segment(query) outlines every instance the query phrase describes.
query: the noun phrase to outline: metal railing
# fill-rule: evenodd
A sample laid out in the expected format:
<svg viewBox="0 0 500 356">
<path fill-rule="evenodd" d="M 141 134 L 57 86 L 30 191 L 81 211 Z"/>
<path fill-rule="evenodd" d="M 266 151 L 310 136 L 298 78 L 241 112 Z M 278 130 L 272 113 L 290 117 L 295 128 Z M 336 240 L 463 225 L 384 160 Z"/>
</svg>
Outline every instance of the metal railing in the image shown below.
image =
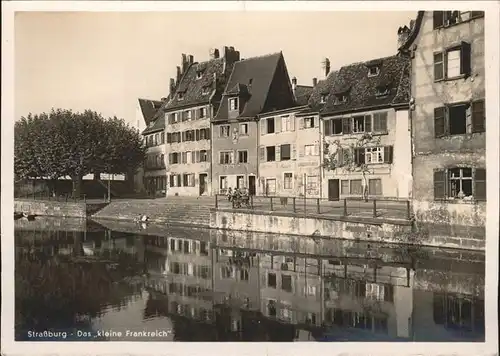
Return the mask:
<svg viewBox="0 0 500 356">
<path fill-rule="evenodd" d="M 105 194 L 102 199 L 96 198 L 91 199 L 87 199 L 86 195 L 84 194 L 80 197 L 76 197 L 69 194 L 62 194 L 54 195 L 49 193 L 45 191 L 46 192 L 37 192 L 29 194 L 15 194 L 14 199 L 33 200 L 45 201 L 68 202 L 110 202 Z"/>
<path fill-rule="evenodd" d="M 256 211 L 287 212 L 299 215 L 309 216 L 316 215 L 347 216 L 353 216 L 377 218 L 393 218 L 410 220 L 412 216 L 410 201 L 391 198 L 371 198 L 367 199 L 349 198 L 341 199 L 332 201 L 324 198 L 314 198 L 275 196 L 249 196 L 247 200 L 243 202 L 237 198 L 230 199 L 227 195 L 219 194 L 215 194 L 215 209 L 250 209 Z"/>
</svg>

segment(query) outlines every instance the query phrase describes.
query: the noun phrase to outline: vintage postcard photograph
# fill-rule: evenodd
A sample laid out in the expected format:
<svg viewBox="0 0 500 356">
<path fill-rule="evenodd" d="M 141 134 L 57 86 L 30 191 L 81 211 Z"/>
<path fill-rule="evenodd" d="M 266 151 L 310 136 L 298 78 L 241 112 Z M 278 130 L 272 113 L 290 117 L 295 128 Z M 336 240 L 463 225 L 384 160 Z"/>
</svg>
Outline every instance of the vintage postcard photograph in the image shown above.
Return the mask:
<svg viewBox="0 0 500 356">
<path fill-rule="evenodd" d="M 2 3 L 2 169 L 1 192 L 2 354 L 37 354 L 300 355 L 315 352 L 352 355 L 423 354 L 494 355 L 497 351 L 499 100 L 499 4 L 495 2 L 433 2 L 230 2 L 79 2 L 18 2 Z"/>
</svg>

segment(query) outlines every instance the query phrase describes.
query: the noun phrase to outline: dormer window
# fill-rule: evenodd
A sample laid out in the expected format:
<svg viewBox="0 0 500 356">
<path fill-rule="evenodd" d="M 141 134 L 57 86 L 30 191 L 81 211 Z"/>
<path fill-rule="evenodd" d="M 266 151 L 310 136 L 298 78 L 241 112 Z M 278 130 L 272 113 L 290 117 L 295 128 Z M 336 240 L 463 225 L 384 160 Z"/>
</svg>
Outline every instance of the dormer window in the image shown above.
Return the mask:
<svg viewBox="0 0 500 356">
<path fill-rule="evenodd" d="M 182 92 L 178 92 L 177 95 L 178 100 L 183 100 L 184 98 L 184 93 Z"/>
<path fill-rule="evenodd" d="M 206 95 L 210 93 L 211 88 L 209 87 L 205 87 L 203 88 L 202 89 L 202 95 Z"/>
<path fill-rule="evenodd" d="M 368 77 L 373 77 L 378 76 L 380 72 L 380 68 L 377 66 L 372 66 L 368 68 Z"/>
<path fill-rule="evenodd" d="M 201 79 L 203 76 L 203 71 L 197 71 L 196 76 L 197 79 Z"/>
<path fill-rule="evenodd" d="M 390 86 L 378 86 L 376 90 L 376 94 L 375 95 L 377 98 L 384 97 L 388 95 L 390 90 L 389 87 Z"/>
<path fill-rule="evenodd" d="M 326 103 L 328 96 L 329 95 L 323 94 L 322 94 L 320 98 L 320 103 L 322 104 Z"/>
<path fill-rule="evenodd" d="M 339 105 L 347 102 L 347 95 L 345 94 L 339 94 L 335 96 L 335 105 Z"/>
<path fill-rule="evenodd" d="M 230 111 L 234 111 L 238 110 L 239 106 L 239 102 L 238 98 L 230 98 L 229 101 L 229 109 Z"/>
</svg>

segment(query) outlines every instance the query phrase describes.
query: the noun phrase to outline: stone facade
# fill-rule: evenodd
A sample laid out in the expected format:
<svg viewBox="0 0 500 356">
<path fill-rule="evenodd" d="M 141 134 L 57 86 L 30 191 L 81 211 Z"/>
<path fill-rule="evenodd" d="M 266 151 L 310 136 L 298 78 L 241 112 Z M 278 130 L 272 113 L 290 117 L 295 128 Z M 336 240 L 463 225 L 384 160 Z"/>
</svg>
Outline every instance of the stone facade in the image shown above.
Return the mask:
<svg viewBox="0 0 500 356">
<path fill-rule="evenodd" d="M 486 217 L 486 198 L 485 91 L 484 14 L 480 12 L 434 12 L 420 12 L 410 43 L 405 46 L 413 54 L 411 79 L 414 104 L 412 113 L 413 167 L 413 206 L 417 221 L 423 224 L 456 225 L 456 229 L 460 230 L 465 226 L 484 228 Z"/>
</svg>

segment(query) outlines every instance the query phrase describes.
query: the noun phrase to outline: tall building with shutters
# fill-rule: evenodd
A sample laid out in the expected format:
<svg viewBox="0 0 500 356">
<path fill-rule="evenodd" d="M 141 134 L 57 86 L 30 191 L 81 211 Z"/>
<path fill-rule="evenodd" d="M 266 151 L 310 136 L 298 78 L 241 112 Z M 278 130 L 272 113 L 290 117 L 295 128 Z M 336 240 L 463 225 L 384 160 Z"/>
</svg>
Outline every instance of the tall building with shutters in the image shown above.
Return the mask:
<svg viewBox="0 0 500 356">
<path fill-rule="evenodd" d="M 305 109 L 313 88 L 309 86 L 297 85 L 297 79 L 292 77 L 292 88 L 295 99 L 295 104 L 292 108 L 270 112 L 259 116 L 259 178 L 261 182 L 259 186 L 262 190 L 258 194 L 273 196 L 298 196 L 303 194 L 301 182 L 303 170 L 303 149 L 304 142 L 310 144 L 317 143 L 319 136 L 319 130 L 305 130 L 304 119 L 296 117 L 298 113 Z M 309 162 L 313 170 L 319 170 L 319 162 Z"/>
<path fill-rule="evenodd" d="M 410 77 L 410 60 L 405 54 L 392 56 L 343 66 L 338 71 L 332 72 L 317 90 L 317 105 L 322 121 L 322 160 L 323 172 L 321 184 L 322 197 L 332 200 L 354 197 L 410 198 L 412 186 L 410 120 L 409 122 Z M 329 160 L 332 164 L 326 164 Z"/>
<path fill-rule="evenodd" d="M 264 187 L 257 180 L 259 176 L 258 148 L 259 142 L 258 115 L 285 109 L 295 106 L 295 101 L 283 54 L 280 52 L 272 54 L 249 58 L 236 63 L 226 86 L 221 103 L 216 115 L 212 121 L 212 146 L 213 182 L 212 191 L 221 194 L 225 194 L 228 188 L 248 188 L 250 194 L 256 194 L 264 191 Z"/>
<path fill-rule="evenodd" d="M 413 208 L 417 221 L 428 225 L 429 231 L 441 231 L 444 236 L 452 236 L 460 246 L 466 237 L 485 237 L 486 201 L 485 63 L 484 11 L 421 11 L 410 27 L 400 28 L 400 51 L 410 54 L 412 61 L 411 81 L 412 85 L 412 114 L 413 164 Z M 440 227 L 446 227 L 445 233 Z"/>
<path fill-rule="evenodd" d="M 167 163 L 167 196 L 202 196 L 211 194 L 212 169 L 211 134 L 211 121 L 218 109 L 227 80 L 235 63 L 240 60 L 240 53 L 232 47 L 224 47 L 222 58 L 217 50 L 212 50 L 211 60 L 203 62 L 194 62 L 193 56 L 182 55 L 182 67 L 178 67 L 177 74 L 177 81 L 171 84 L 171 98 L 163 110 L 166 120 L 166 140 L 165 147 Z"/>
</svg>

